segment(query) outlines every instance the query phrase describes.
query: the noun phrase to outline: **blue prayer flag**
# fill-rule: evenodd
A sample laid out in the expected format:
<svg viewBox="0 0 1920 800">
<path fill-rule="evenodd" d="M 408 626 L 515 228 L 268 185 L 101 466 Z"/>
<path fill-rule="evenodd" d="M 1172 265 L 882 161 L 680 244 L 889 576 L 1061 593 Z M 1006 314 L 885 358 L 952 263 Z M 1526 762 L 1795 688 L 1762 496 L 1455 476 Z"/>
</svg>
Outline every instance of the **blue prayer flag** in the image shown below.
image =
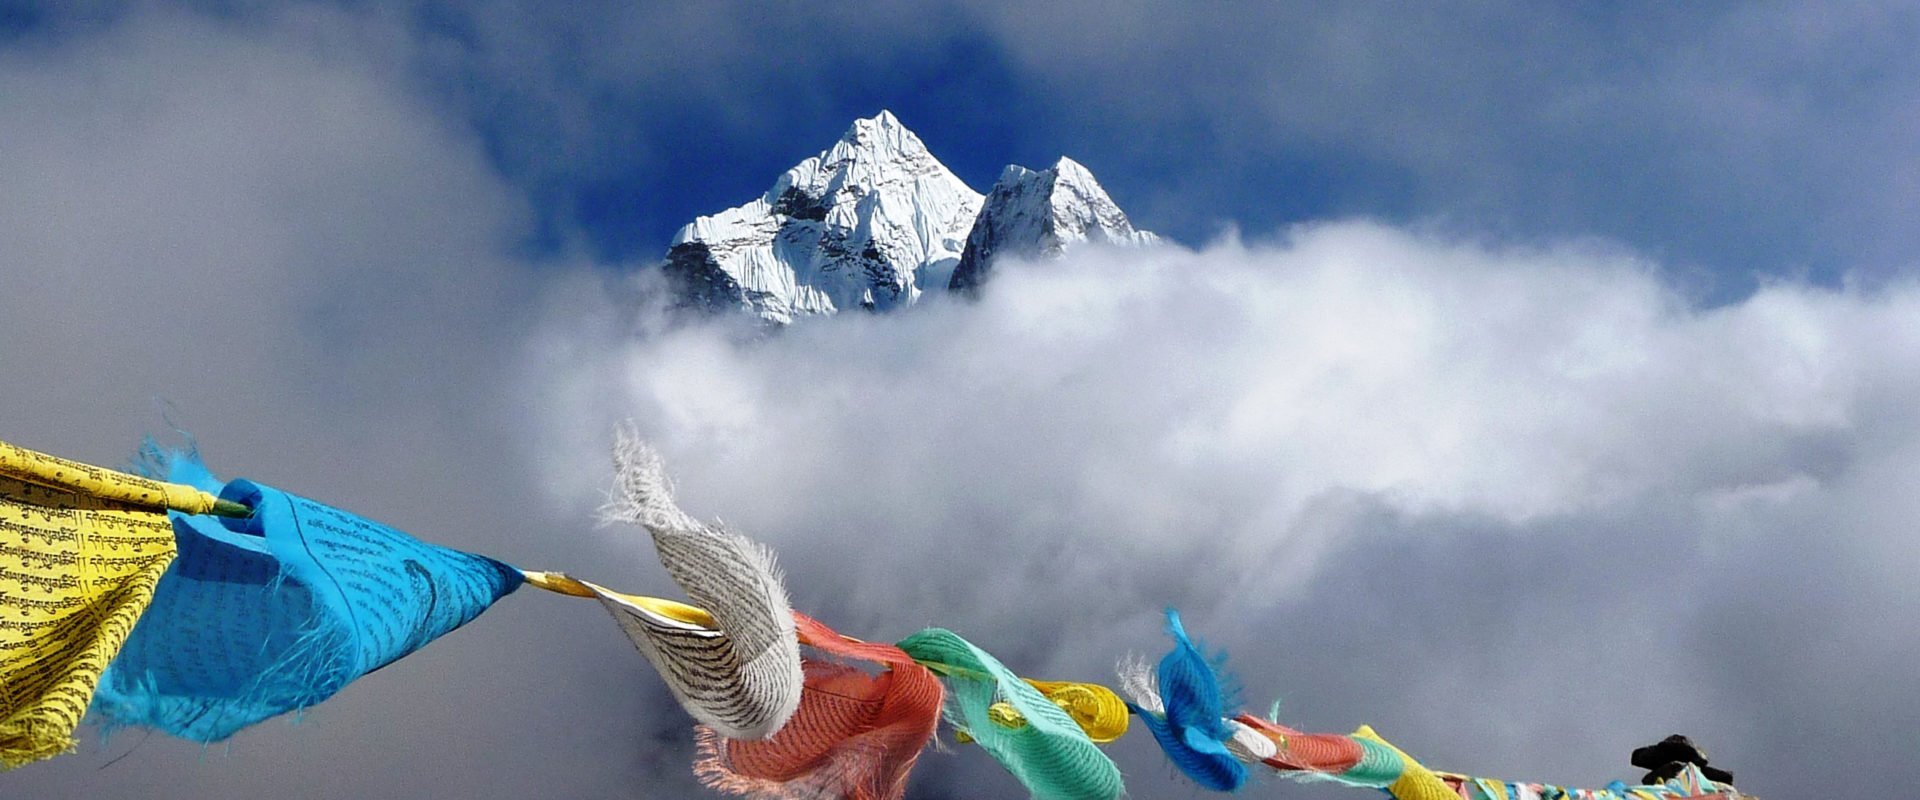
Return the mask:
<svg viewBox="0 0 1920 800">
<path fill-rule="evenodd" d="M 1156 679 L 1158 697 L 1152 698 L 1147 706 L 1129 703 L 1130 710 L 1137 714 L 1174 765 L 1200 786 L 1216 791 L 1229 792 L 1239 789 L 1247 781 L 1247 768 L 1228 750 L 1236 732 L 1226 718 L 1231 703 L 1232 683 L 1217 672 L 1215 662 L 1207 658 L 1188 636 L 1176 611 L 1170 608 L 1166 610 L 1168 632 L 1176 642 L 1174 648 L 1159 662 Z"/>
<path fill-rule="evenodd" d="M 104 675 L 91 707 L 92 715 L 110 727 L 145 726 L 195 741 L 217 742 L 258 721 L 320 703 L 357 678 L 404 656 L 472 619 L 522 583 L 520 571 L 492 559 L 424 543 L 400 531 L 341 510 L 247 480 L 233 480 L 222 489 L 194 454 L 163 458 L 170 480 L 195 484 L 255 509 L 253 516 L 241 519 L 171 514 L 180 555 L 162 577 L 150 607 Z"/>
</svg>

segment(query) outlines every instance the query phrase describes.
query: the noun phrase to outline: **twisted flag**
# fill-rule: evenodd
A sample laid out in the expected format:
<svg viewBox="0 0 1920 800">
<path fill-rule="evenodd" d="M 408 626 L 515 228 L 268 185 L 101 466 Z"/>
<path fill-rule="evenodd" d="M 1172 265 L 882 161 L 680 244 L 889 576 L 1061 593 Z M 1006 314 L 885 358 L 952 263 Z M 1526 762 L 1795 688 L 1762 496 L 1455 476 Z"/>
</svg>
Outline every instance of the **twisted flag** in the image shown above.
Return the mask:
<svg viewBox="0 0 1920 800">
<path fill-rule="evenodd" d="M 1094 683 L 1040 680 L 1028 678 L 1023 680 L 1068 714 L 1093 742 L 1103 744 L 1116 741 L 1129 730 L 1129 712 L 1124 701 L 1111 689 Z"/>
<path fill-rule="evenodd" d="M 804 681 L 793 613 L 771 552 L 744 536 L 694 519 L 675 504 L 658 453 L 625 427 L 618 432 L 615 450 L 617 491 L 603 513 L 608 520 L 630 523 L 646 529 L 668 574 L 711 621 L 700 625 L 659 613 L 601 590 L 594 593 L 639 651 L 654 666 L 684 710 L 728 739 L 766 739 L 780 729 L 800 704 Z"/>
<path fill-rule="evenodd" d="M 1175 639 L 1175 648 L 1162 658 L 1152 679 L 1146 679 L 1143 668 L 1123 669 L 1123 683 L 1135 697 L 1129 708 L 1138 715 L 1171 761 L 1189 778 L 1203 787 L 1217 791 L 1235 791 L 1244 784 L 1248 773 L 1243 763 L 1229 748 L 1238 731 L 1224 716 L 1229 701 L 1220 676 L 1187 635 L 1175 610 L 1167 609 L 1167 631 Z"/>
<path fill-rule="evenodd" d="M 947 721 L 976 742 L 1026 786 L 1037 800 L 1112 800 L 1121 796 L 1124 790 L 1119 770 L 1064 709 L 982 650 L 947 629 L 931 628 L 916 633 L 897 644 L 904 652 L 942 676 L 949 690 L 945 713 Z"/>
</svg>

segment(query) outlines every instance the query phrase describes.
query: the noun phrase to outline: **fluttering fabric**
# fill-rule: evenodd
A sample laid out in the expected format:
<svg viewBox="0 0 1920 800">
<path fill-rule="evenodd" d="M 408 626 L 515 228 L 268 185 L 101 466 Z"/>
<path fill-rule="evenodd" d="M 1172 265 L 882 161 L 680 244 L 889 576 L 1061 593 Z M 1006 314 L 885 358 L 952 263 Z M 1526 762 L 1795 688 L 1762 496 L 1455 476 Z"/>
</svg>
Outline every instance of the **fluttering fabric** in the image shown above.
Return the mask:
<svg viewBox="0 0 1920 800">
<path fill-rule="evenodd" d="M 1129 729 L 1130 713 L 1125 702 L 1112 690 L 1097 684 L 1081 682 L 1051 681 L 1021 678 L 1065 712 L 1094 743 L 1104 744 L 1116 741 Z M 1024 717 L 1005 701 L 992 705 L 990 711 L 1009 728 L 1024 725 Z M 964 731 L 958 731 L 956 739 L 962 743 L 971 744 L 974 740 Z"/>
<path fill-rule="evenodd" d="M 1449 799 L 1470 800 L 1753 800 L 1731 787 L 1708 778 L 1697 765 L 1688 764 L 1680 774 L 1663 783 L 1630 785 L 1617 781 L 1603 789 L 1581 789 L 1534 783 L 1519 783 L 1443 773 L 1438 776 L 1457 794 L 1448 795 Z"/>
<path fill-rule="evenodd" d="M 1741 800 L 1742 796 L 1730 786 L 1713 783 L 1693 768 L 1663 785 L 1628 785 L 1618 782 L 1603 789 L 1580 789 L 1545 784 L 1504 781 L 1431 771 L 1363 725 L 1352 735 L 1304 733 L 1272 721 L 1249 715 L 1238 715 L 1234 720 L 1274 742 L 1275 754 L 1258 761 L 1274 768 L 1277 775 L 1297 780 L 1330 780 L 1350 785 L 1382 790 L 1397 800 Z"/>
<path fill-rule="evenodd" d="M 165 516 L 170 507 L 200 513 L 213 509 L 215 498 L 204 492 L 62 459 L 0 441 L 0 771 L 72 750 L 74 732 L 90 703 L 102 673 L 152 599 L 154 588 L 175 553 L 174 536 Z"/>
<path fill-rule="evenodd" d="M 519 571 L 491 559 L 425 543 L 390 527 L 250 480 L 233 480 L 220 490 L 220 497 L 253 508 L 252 516 L 239 519 L 173 513 L 171 522 L 180 555 L 160 579 L 152 603 L 105 674 L 93 701 L 92 711 L 109 727 L 138 726 L 201 742 L 221 741 L 250 724 L 323 702 L 353 680 L 411 653 L 472 619 L 521 583 Z M 158 459 L 171 480 L 210 489 L 220 486 L 195 455 L 176 453 Z"/>
<path fill-rule="evenodd" d="M 523 582 L 600 601 L 700 724 L 695 774 L 717 791 L 768 800 L 900 800 L 912 769 L 943 715 L 961 741 L 977 743 L 1043 800 L 1114 800 L 1124 793 L 1119 771 L 1095 744 L 1119 739 L 1136 713 L 1175 765 L 1202 787 L 1229 792 L 1246 783 L 1246 764 L 1265 764 L 1281 776 L 1374 788 L 1398 800 L 1750 800 L 1694 763 L 1661 784 L 1581 789 L 1434 772 L 1363 725 L 1351 735 L 1308 734 L 1233 708 L 1233 681 L 1190 640 L 1176 612 L 1166 612 L 1175 647 L 1151 669 L 1144 662 L 1122 665 L 1121 682 L 1131 702 L 1096 684 L 1021 679 L 984 651 L 945 629 L 926 629 L 893 646 L 852 640 L 791 609 L 769 550 L 737 534 L 693 519 L 675 506 L 657 454 L 622 429 L 615 450 L 620 488 L 604 515 L 648 529 L 667 572 L 698 605 L 620 593 L 557 573 L 524 573 L 491 559 L 423 543 L 389 527 L 249 480 L 217 481 L 194 454 L 149 451 L 149 470 L 170 482 L 128 475 L 0 443 L 0 771 L 69 750 L 83 712 L 111 726 L 145 726 L 202 742 L 218 741 L 257 721 L 320 703 L 360 676 L 381 668 L 471 620 Z"/>
<path fill-rule="evenodd" d="M 1129 729 L 1130 715 L 1127 705 L 1112 689 L 1094 683 L 1059 681 L 1049 681 L 1026 678 L 1026 682 L 1038 690 L 1049 700 L 1067 712 L 1093 742 L 1102 744 L 1118 741 Z"/>
<path fill-rule="evenodd" d="M 1200 652 L 1188 636 L 1176 611 L 1166 610 L 1167 631 L 1174 640 L 1174 647 L 1160 660 L 1151 682 L 1144 677 L 1144 669 L 1122 665 L 1123 685 L 1134 698 L 1128 707 L 1139 716 L 1173 764 L 1199 786 L 1217 791 L 1236 791 L 1247 779 L 1246 766 L 1228 748 L 1239 732 L 1225 717 L 1231 692 L 1212 662 Z"/>
<path fill-rule="evenodd" d="M 1289 776 L 1298 779 L 1311 779 L 1316 776 L 1338 776 L 1357 765 L 1367 752 L 1352 736 L 1333 734 L 1311 734 L 1298 731 L 1269 720 L 1246 714 L 1235 716 L 1235 721 L 1265 736 L 1274 744 L 1274 753 L 1258 760 L 1276 770 L 1297 774 Z"/>
<path fill-rule="evenodd" d="M 797 711 L 770 740 L 758 741 L 726 738 L 704 725 L 698 731 L 699 752 L 693 769 L 704 785 L 727 794 L 770 800 L 897 800 L 904 797 L 910 771 L 933 736 L 940 718 L 943 695 L 940 679 L 896 646 L 848 640 L 818 621 L 795 612 L 798 639 L 821 656 L 804 658 L 805 687 Z M 884 668 L 875 675 L 845 662 L 867 662 Z"/>
<path fill-rule="evenodd" d="M 1120 797 L 1125 789 L 1118 769 L 1067 712 L 984 651 L 948 630 L 930 627 L 897 643 L 901 650 L 939 674 L 949 689 L 944 713 L 948 722 L 996 759 L 1040 800 L 1109 800 Z"/>
<path fill-rule="evenodd" d="M 1400 761 L 1399 774 L 1384 787 L 1397 800 L 1457 800 L 1458 795 L 1429 769 L 1380 737 L 1369 726 L 1363 725 L 1355 732 L 1355 737 L 1363 746 L 1376 745 L 1387 750 Z"/>
<path fill-rule="evenodd" d="M 1244 764 L 1269 762 L 1280 752 L 1275 742 L 1258 728 L 1247 724 L 1236 718 L 1225 721 L 1233 733 L 1224 745 L 1230 755 Z M 1143 661 L 1131 659 L 1122 662 L 1118 668 L 1124 690 L 1134 699 L 1132 703 L 1145 710 L 1164 715 L 1165 705 L 1159 693 L 1157 678 L 1153 669 Z"/>
<path fill-rule="evenodd" d="M 620 429 L 615 445 L 616 495 L 602 511 L 605 519 L 638 525 L 650 533 L 659 558 L 672 580 L 715 621 L 711 627 L 690 626 L 660 619 L 603 594 L 600 599 L 641 654 L 652 664 L 683 708 L 698 721 L 730 739 L 766 739 L 781 729 L 801 703 L 804 680 L 793 613 L 771 551 L 742 535 L 694 519 L 675 504 L 659 455 L 627 428 Z"/>
</svg>

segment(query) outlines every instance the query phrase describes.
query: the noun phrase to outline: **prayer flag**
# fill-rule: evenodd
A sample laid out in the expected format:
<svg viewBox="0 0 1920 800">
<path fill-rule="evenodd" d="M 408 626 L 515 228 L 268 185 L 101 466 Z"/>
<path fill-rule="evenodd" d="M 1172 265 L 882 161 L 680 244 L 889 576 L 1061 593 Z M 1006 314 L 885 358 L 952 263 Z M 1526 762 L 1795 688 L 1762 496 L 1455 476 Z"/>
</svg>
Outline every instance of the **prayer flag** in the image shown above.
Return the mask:
<svg viewBox="0 0 1920 800">
<path fill-rule="evenodd" d="M 1136 688 L 1132 711 L 1139 715 L 1170 760 L 1195 783 L 1215 791 L 1235 791 L 1247 781 L 1246 767 L 1228 748 L 1238 731 L 1225 717 L 1229 694 L 1214 666 L 1189 639 L 1175 610 L 1166 610 L 1168 632 L 1175 640 L 1174 649 L 1161 659 L 1153 679 L 1147 682 L 1137 674 L 1125 676 L 1122 684 Z"/>
<path fill-rule="evenodd" d="M 101 674 L 151 600 L 156 583 L 175 554 L 174 539 L 165 515 L 170 506 L 197 513 L 213 509 L 214 497 L 189 487 L 167 484 L 50 456 L 0 442 L 0 771 L 72 750 L 74 731 L 88 707 Z"/>
<path fill-rule="evenodd" d="M 895 646 L 847 639 L 815 620 L 795 612 L 799 640 L 826 658 L 804 658 L 805 687 L 797 712 L 769 741 L 726 739 L 710 728 L 701 727 L 695 772 L 708 787 L 734 795 L 773 800 L 811 800 L 815 798 L 844 798 L 848 800 L 897 800 L 904 796 L 910 771 L 937 728 L 942 704 L 942 687 L 937 677 Z M 879 665 L 885 668 L 876 675 L 847 663 L 850 659 Z"/>
<path fill-rule="evenodd" d="M 603 512 L 607 519 L 639 525 L 649 532 L 662 565 L 710 623 L 694 625 L 595 587 L 595 594 L 640 652 L 654 666 L 684 710 L 728 739 L 767 739 L 782 727 L 800 704 L 804 682 L 794 617 L 771 551 L 738 533 L 691 518 L 674 503 L 658 453 L 625 427 L 618 432 L 615 453 L 618 492 Z"/>
<path fill-rule="evenodd" d="M 217 742 L 254 723 L 322 702 L 353 680 L 411 653 L 472 619 L 522 583 L 519 571 L 491 559 L 425 543 L 394 528 L 249 480 L 233 480 L 219 496 L 251 507 L 253 515 L 240 519 L 174 513 L 172 520 L 180 556 L 161 578 L 149 613 L 137 624 L 94 695 L 93 710 L 109 726 L 144 726 L 196 741 Z M 210 487 L 219 485 L 194 454 L 175 454 L 163 464 L 173 479 Z"/>
<path fill-rule="evenodd" d="M 1103 744 L 1119 740 L 1129 729 L 1129 711 L 1124 701 L 1111 689 L 1097 684 L 1081 682 L 1051 681 L 1023 678 L 1025 682 L 1041 692 L 1046 698 L 1065 711 L 1093 742 Z"/>
<path fill-rule="evenodd" d="M 949 688 L 945 714 L 948 721 L 1002 763 L 1039 800 L 1113 800 L 1125 792 L 1119 770 L 1068 713 L 984 651 L 950 631 L 933 627 L 919 632 L 898 643 L 903 651 L 941 676 Z"/>
</svg>

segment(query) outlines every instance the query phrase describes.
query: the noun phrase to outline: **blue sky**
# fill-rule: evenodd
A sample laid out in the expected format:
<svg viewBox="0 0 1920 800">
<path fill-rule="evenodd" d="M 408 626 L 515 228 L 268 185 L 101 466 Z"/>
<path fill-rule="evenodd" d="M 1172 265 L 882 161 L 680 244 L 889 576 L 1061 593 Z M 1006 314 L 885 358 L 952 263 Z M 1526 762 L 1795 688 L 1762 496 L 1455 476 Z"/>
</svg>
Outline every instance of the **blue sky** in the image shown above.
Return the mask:
<svg viewBox="0 0 1920 800">
<path fill-rule="evenodd" d="M 1158 652 L 1163 606 L 1231 653 L 1252 701 L 1284 696 L 1287 720 L 1329 731 L 1366 723 L 1440 767 L 1587 784 L 1628 776 L 1626 753 L 1675 731 L 1694 735 L 1761 797 L 1878 797 L 1905 776 L 1905 743 L 1920 720 L 1915 541 L 1920 465 L 1920 221 L 1920 16 L 1912 6 L 1870 3 L 1508 4 L 1032 4 L 0 3 L 0 439 L 99 463 L 123 463 L 143 434 L 192 430 L 213 469 L 332 502 L 438 542 L 643 593 L 667 585 L 642 536 L 595 526 L 613 425 L 629 418 L 663 450 L 692 512 L 724 518 L 780 551 L 796 605 L 842 630 L 879 640 L 945 624 L 1037 676 L 1102 679 L 1126 651 Z M 599 611 L 562 598 L 515 595 L 463 630 L 353 686 L 297 723 L 267 722 L 217 750 L 129 734 L 0 778 L 0 795 L 38 798 L 315 796 L 692 796 L 689 722 Z M 785 170 L 883 107 L 894 111 L 956 174 L 983 191 L 1006 163 L 1084 162 L 1135 221 L 1182 246 L 1009 266 L 981 302 L 823 320 L 757 339 L 720 326 L 663 327 L 647 275 L 678 225 L 758 196 Z M 924 758 L 911 797 L 1019 796 L 989 759 L 959 747 Z M 1194 797 L 1139 736 L 1114 746 L 1135 798 Z M 1346 789 L 1262 784 L 1249 791 L 1330 800 Z"/>
<path fill-rule="evenodd" d="M 1051 4 L 1046 10 L 990 5 L 850 6 L 800 10 L 702 4 L 654 9 L 623 4 L 375 4 L 343 4 L 343 13 L 368 20 L 391 59 L 389 76 L 484 141 L 490 163 L 534 204 L 541 223 L 531 245 L 546 254 L 578 241 L 599 261 L 634 264 L 655 257 L 678 224 L 757 195 L 779 171 L 830 143 L 853 118 L 891 107 L 961 176 L 983 190 L 1005 163 L 1046 163 L 1065 153 L 1091 166 L 1142 225 L 1197 245 L 1231 225 L 1257 237 L 1302 220 L 1359 215 L 1509 239 L 1591 236 L 1615 240 L 1688 274 L 1713 301 L 1743 295 L 1760 275 L 1880 279 L 1910 269 L 1917 235 L 1905 209 L 1914 189 L 1911 112 L 1916 96 L 1913 9 L 1879 4 L 1625 4 L 1542 9 L 1487 2 L 1412 10 L 1392 3 L 1352 3 L 1333 9 L 1268 4 L 1226 5 L 1204 13 L 1160 5 Z M 57 46 L 137 11 L 113 3 L 54 8 L 10 2 L 4 25 L 14 49 Z M 277 4 L 211 3 L 200 13 L 237 28 L 268 24 L 290 12 Z"/>
<path fill-rule="evenodd" d="M 619 4 L 563 17 L 503 10 L 472 14 L 430 6 L 407 25 L 437 53 L 417 66 L 487 138 L 498 165 L 535 193 L 560 226 L 577 226 L 604 258 L 648 258 L 679 222 L 753 196 L 777 171 L 824 146 L 853 118 L 891 107 L 964 179 L 984 188 L 1006 163 L 1046 163 L 1065 152 L 1090 165 L 1144 225 L 1196 244 L 1232 225 L 1257 236 L 1299 220 L 1356 215 L 1441 224 L 1474 236 L 1612 238 L 1684 269 L 1704 271 L 1711 296 L 1744 293 L 1756 275 L 1881 276 L 1909 267 L 1915 232 L 1898 207 L 1912 193 L 1910 108 L 1915 97 L 1912 10 L 1707 3 L 1680 9 L 1653 2 L 1550 10 L 1481 3 L 1413 11 L 1396 4 L 1358 3 L 1332 10 L 1252 4 L 1197 13 L 1179 6 L 1060 4 L 1040 10 L 1007 6 L 853 7 L 797 13 L 713 8 L 622 12 Z M 584 113 L 593 124 L 561 132 L 553 127 Z M 661 179 L 700 174 L 697 190 Z"/>
</svg>

